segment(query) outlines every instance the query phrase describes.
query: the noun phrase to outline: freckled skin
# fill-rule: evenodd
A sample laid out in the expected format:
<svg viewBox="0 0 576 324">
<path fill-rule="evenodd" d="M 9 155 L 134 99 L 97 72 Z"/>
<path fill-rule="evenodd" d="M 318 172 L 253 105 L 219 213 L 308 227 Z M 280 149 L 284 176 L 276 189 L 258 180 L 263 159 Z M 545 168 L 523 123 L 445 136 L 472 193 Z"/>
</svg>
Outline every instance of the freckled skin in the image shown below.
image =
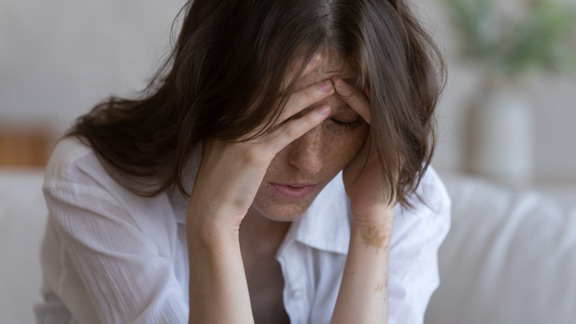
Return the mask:
<svg viewBox="0 0 576 324">
<path fill-rule="evenodd" d="M 371 225 L 362 235 L 363 244 L 375 248 L 377 252 L 386 251 L 387 244 L 388 240 L 388 235 L 381 235 L 376 226 Z"/>
<path fill-rule="evenodd" d="M 328 104 L 331 108 L 333 113 L 323 123 L 289 145 L 277 154 L 269 167 L 253 203 L 249 213 L 258 214 L 275 221 L 293 221 L 303 214 L 323 187 L 350 162 L 362 146 L 368 130 L 368 126 L 364 121 L 348 127 L 335 123 L 332 117 L 338 118 L 347 105 L 336 93 L 322 101 L 317 105 Z M 353 79 L 356 75 L 352 67 L 338 56 L 330 55 L 317 69 L 298 82 L 297 88 L 303 88 L 329 78 L 334 75 L 338 75 L 345 79 Z M 286 184 L 318 184 L 314 192 L 303 200 L 297 201 L 290 201 L 277 194 L 269 183 Z"/>
</svg>

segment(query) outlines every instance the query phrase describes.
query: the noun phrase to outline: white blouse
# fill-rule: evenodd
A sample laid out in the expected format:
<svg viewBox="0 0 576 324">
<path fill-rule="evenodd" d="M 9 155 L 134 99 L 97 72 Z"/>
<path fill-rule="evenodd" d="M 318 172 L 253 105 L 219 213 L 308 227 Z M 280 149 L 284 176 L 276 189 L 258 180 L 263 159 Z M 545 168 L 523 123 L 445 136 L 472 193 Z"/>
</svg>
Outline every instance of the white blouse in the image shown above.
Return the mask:
<svg viewBox="0 0 576 324">
<path fill-rule="evenodd" d="M 41 256 L 43 272 L 43 303 L 35 306 L 38 323 L 188 323 L 188 264 L 184 223 L 187 201 L 176 191 L 165 192 L 155 197 L 145 198 L 132 194 L 113 180 L 105 170 L 92 149 L 72 137 L 61 141 L 56 148 L 46 170 L 44 189 L 49 215 Z M 284 278 L 284 305 L 292 324 L 316 324 L 329 323 L 336 299 L 345 263 L 350 233 L 349 208 L 340 173 L 325 187 L 305 214 L 293 223 L 277 254 Z M 414 209 L 395 208 L 395 218 L 389 254 L 389 324 L 422 324 L 425 310 L 431 295 L 438 285 L 437 251 L 450 226 L 450 200 L 442 182 L 431 167 L 426 174 L 417 191 L 426 204 L 416 201 Z M 191 172 L 196 170 L 200 157 L 197 153 L 191 164 Z M 185 185 L 191 187 L 193 179 Z"/>
</svg>

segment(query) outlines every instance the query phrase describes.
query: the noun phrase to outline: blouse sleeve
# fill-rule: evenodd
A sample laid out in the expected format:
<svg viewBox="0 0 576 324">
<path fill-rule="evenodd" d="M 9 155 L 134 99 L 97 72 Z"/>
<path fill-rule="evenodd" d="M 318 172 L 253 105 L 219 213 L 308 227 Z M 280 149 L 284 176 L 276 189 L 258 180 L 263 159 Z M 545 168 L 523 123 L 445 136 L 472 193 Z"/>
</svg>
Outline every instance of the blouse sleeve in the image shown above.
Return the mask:
<svg viewBox="0 0 576 324">
<path fill-rule="evenodd" d="M 422 200 L 414 204 L 414 208 L 405 210 L 396 217 L 389 255 L 389 324 L 419 324 L 423 323 L 424 314 L 431 296 L 439 284 L 438 259 L 438 249 L 446 236 L 450 226 L 450 215 L 451 203 L 448 195 L 442 183 L 434 170 L 430 169 L 417 191 Z"/>
<path fill-rule="evenodd" d="M 64 272 L 69 267 L 76 272 L 80 282 L 69 281 L 59 283 L 60 297 L 76 320 L 81 323 L 187 323 L 188 313 L 188 306 L 182 285 L 177 280 L 171 258 L 160 251 L 153 238 L 143 230 L 141 224 L 137 224 L 113 196 L 102 188 L 62 183 L 43 187 L 50 216 L 49 221 L 59 240 L 63 251 L 59 262 L 65 263 Z M 86 305 L 80 305 L 87 300 L 90 304 L 91 312 L 85 312 Z"/>
</svg>

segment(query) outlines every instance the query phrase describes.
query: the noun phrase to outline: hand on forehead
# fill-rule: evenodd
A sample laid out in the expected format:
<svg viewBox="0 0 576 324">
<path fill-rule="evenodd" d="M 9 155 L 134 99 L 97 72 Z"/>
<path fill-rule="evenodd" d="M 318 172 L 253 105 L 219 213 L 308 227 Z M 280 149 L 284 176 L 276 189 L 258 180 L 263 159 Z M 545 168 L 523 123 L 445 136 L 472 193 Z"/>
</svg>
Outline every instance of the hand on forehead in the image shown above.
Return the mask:
<svg viewBox="0 0 576 324">
<path fill-rule="evenodd" d="M 324 51 L 320 53 L 319 60 L 311 71 L 305 71 L 305 74 L 298 81 L 296 85 L 297 89 L 301 89 L 325 80 L 331 80 L 336 90 L 335 94 L 316 104 L 328 104 L 332 111 L 332 115 L 337 114 L 360 114 L 366 122 L 371 123 L 370 103 L 369 99 L 370 95 L 369 89 L 362 90 L 355 88 L 356 81 L 359 73 L 350 62 L 334 51 Z M 313 60 L 319 59 L 316 55 Z"/>
<path fill-rule="evenodd" d="M 334 76 L 336 76 L 354 85 L 357 77 L 357 72 L 349 62 L 333 51 L 323 51 L 318 53 L 311 59 L 302 76 L 297 80 L 294 91 L 298 91 L 323 81 L 330 80 L 331 83 Z M 323 104 L 327 104 L 331 107 L 332 113 L 336 113 L 351 109 L 344 100 L 337 93 L 309 107 L 311 108 Z"/>
<path fill-rule="evenodd" d="M 321 55 L 316 68 L 299 79 L 296 84 L 296 91 L 297 91 L 324 80 L 329 80 L 333 76 L 338 76 L 345 80 L 352 80 L 356 78 L 356 72 L 350 63 L 349 63 L 339 55 L 331 51 L 324 51 L 318 54 Z"/>
</svg>

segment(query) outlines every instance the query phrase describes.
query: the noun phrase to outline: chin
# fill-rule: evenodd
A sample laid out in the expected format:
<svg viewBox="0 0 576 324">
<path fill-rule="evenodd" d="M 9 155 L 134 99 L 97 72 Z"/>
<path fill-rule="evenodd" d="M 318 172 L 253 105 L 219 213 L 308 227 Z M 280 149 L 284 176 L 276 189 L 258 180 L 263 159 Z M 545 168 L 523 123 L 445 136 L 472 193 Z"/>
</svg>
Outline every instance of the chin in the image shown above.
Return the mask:
<svg viewBox="0 0 576 324">
<path fill-rule="evenodd" d="M 292 222 L 298 219 L 308 208 L 311 204 L 313 200 L 303 202 L 298 202 L 287 204 L 268 202 L 264 204 L 260 204 L 255 201 L 252 206 L 255 211 L 262 216 L 270 220 L 278 222 Z"/>
</svg>

